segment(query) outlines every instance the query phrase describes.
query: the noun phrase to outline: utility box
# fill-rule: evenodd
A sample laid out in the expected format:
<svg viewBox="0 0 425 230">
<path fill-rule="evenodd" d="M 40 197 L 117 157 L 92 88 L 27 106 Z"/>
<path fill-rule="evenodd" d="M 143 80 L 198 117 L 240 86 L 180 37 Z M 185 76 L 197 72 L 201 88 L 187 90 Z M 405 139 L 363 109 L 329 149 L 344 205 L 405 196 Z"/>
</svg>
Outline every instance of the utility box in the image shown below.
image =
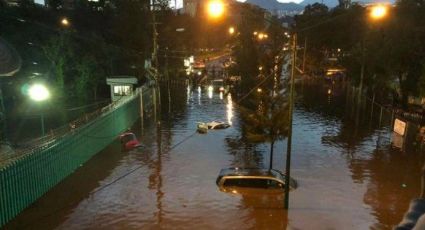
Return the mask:
<svg viewBox="0 0 425 230">
<path fill-rule="evenodd" d="M 136 77 L 130 76 L 112 76 L 114 77 L 109 77 L 106 79 L 106 83 L 111 86 L 111 99 L 113 102 L 124 99 L 133 95 L 135 86 L 137 85 L 138 81 Z"/>
</svg>

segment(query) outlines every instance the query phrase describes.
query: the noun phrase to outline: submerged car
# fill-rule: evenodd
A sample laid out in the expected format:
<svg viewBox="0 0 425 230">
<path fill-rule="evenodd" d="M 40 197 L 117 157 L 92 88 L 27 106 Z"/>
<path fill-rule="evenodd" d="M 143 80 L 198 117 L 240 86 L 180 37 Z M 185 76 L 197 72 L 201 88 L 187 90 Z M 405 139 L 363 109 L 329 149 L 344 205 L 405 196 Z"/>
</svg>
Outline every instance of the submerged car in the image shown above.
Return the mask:
<svg viewBox="0 0 425 230">
<path fill-rule="evenodd" d="M 225 129 L 231 126 L 230 125 L 230 124 L 220 121 L 211 121 L 213 122 L 206 123 L 208 127 L 208 129 Z"/>
<path fill-rule="evenodd" d="M 197 125 L 197 131 L 200 133 L 207 133 L 208 129 L 225 129 L 231 126 L 230 125 L 230 124 L 224 122 L 218 121 L 213 121 L 211 122 L 198 122 Z"/>
<path fill-rule="evenodd" d="M 204 134 L 208 132 L 208 126 L 207 124 L 202 122 L 198 122 L 197 127 L 197 131 L 200 133 Z"/>
<path fill-rule="evenodd" d="M 121 134 L 119 138 L 120 138 L 120 141 L 124 150 L 127 151 L 131 150 L 135 148 L 142 147 L 142 144 L 138 141 L 136 136 L 134 133 L 130 132 L 126 132 L 122 134 Z"/>
<path fill-rule="evenodd" d="M 280 171 L 272 169 L 252 168 L 228 168 L 221 170 L 217 179 L 216 182 L 221 191 L 233 191 L 231 192 L 238 191 L 233 188 L 243 188 L 260 189 L 273 190 L 277 192 L 284 192 L 285 186 L 285 175 L 280 172 Z M 289 182 L 289 186 L 290 190 L 294 189 L 298 186 L 294 179 L 290 178 Z"/>
</svg>

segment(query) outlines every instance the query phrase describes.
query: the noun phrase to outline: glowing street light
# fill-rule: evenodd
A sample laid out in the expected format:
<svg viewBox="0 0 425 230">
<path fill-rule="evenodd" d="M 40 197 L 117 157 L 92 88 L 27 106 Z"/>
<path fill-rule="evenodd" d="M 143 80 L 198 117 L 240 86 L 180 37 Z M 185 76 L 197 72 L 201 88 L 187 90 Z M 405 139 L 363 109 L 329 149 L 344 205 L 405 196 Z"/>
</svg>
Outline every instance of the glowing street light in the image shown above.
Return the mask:
<svg viewBox="0 0 425 230">
<path fill-rule="evenodd" d="M 379 4 L 368 7 L 369 13 L 369 17 L 374 20 L 378 21 L 386 17 L 388 12 L 388 5 L 380 4 Z M 365 42 L 366 36 L 364 35 L 361 43 L 362 55 L 361 63 L 360 76 L 359 88 L 358 99 L 358 103 L 360 103 L 362 93 L 365 68 L 366 65 L 365 60 Z"/>
<path fill-rule="evenodd" d="M 257 37 L 259 40 L 263 40 L 268 38 L 268 34 L 264 33 L 258 33 Z"/>
<path fill-rule="evenodd" d="M 66 18 L 62 18 L 61 23 L 63 26 L 69 26 L 70 23 L 68 19 Z"/>
<path fill-rule="evenodd" d="M 207 5 L 208 14 L 213 18 L 218 18 L 222 16 L 224 12 L 224 3 L 219 0 L 211 0 Z"/>
<path fill-rule="evenodd" d="M 381 5 L 376 5 L 371 7 L 370 10 L 370 17 L 375 20 L 378 20 L 384 18 L 387 14 L 388 10 L 388 6 L 380 4 Z"/>
<path fill-rule="evenodd" d="M 259 33 L 258 35 L 258 39 L 261 40 L 265 38 L 264 34 L 263 33 Z"/>
<path fill-rule="evenodd" d="M 30 87 L 28 91 L 29 97 L 33 100 L 37 102 L 41 102 L 47 100 L 50 96 L 49 90 L 43 85 L 41 84 L 35 84 L 31 86 Z M 41 111 L 40 117 L 41 125 L 41 131 L 43 137 L 45 134 L 44 119 L 44 115 Z"/>
<path fill-rule="evenodd" d="M 230 35 L 231 33 L 231 35 L 234 34 L 235 30 L 235 28 L 234 27 L 230 27 L 228 31 Z"/>
<path fill-rule="evenodd" d="M 28 92 L 31 99 L 38 102 L 41 101 L 43 101 L 49 98 L 50 96 L 50 94 L 48 90 L 44 85 L 40 84 L 35 84 L 30 87 Z"/>
</svg>

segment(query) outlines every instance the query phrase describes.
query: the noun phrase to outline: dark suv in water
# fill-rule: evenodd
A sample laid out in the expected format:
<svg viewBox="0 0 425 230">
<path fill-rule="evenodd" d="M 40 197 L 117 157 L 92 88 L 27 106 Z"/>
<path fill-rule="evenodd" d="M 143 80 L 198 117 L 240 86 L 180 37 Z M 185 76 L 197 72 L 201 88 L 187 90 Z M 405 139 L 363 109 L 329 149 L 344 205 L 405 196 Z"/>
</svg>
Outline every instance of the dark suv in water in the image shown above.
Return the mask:
<svg viewBox="0 0 425 230">
<path fill-rule="evenodd" d="M 229 168 L 225 169 L 222 169 L 216 181 L 216 183 L 222 191 L 226 191 L 229 187 L 238 187 L 260 189 L 277 190 L 283 192 L 285 187 L 285 175 L 278 171 L 273 169 L 251 168 Z M 290 190 L 295 189 L 297 185 L 296 181 L 290 177 Z"/>
</svg>

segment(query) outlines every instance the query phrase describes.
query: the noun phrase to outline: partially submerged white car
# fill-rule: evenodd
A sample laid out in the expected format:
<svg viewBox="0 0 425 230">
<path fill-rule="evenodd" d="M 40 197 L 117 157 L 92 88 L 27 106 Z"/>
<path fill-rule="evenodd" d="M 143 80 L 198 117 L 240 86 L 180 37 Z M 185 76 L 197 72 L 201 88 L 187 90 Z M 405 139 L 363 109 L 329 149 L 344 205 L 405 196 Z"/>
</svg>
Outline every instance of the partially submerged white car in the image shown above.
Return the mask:
<svg viewBox="0 0 425 230">
<path fill-rule="evenodd" d="M 198 122 L 197 125 L 197 131 L 201 133 L 207 133 L 207 130 L 210 129 L 225 129 L 231 126 L 227 123 L 226 122 L 218 121 L 213 121 L 211 122 Z"/>
<path fill-rule="evenodd" d="M 205 124 L 208 126 L 208 129 L 225 129 L 231 126 L 229 125 L 231 124 L 225 123 L 227 122 L 217 121 L 213 121 Z"/>
</svg>

